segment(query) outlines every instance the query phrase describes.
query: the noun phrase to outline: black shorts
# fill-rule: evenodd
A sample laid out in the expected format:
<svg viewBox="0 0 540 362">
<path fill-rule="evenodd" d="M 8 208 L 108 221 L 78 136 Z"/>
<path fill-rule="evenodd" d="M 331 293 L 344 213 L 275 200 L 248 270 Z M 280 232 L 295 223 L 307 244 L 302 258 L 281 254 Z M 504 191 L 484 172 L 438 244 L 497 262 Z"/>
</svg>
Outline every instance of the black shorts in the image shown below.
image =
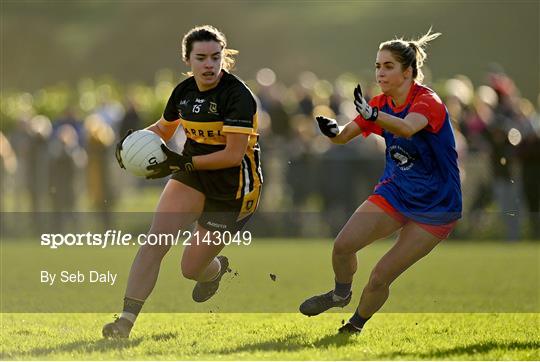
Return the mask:
<svg viewBox="0 0 540 362">
<path fill-rule="evenodd" d="M 228 231 L 232 233 L 242 230 L 257 208 L 260 199 L 261 187 L 256 187 L 250 192 L 238 199 L 225 199 L 217 198 L 212 195 L 207 195 L 199 178 L 195 172 L 178 172 L 173 174 L 171 178 L 178 181 L 199 191 L 205 195 L 205 202 L 202 213 L 198 220 L 198 224 L 209 231 Z"/>
</svg>

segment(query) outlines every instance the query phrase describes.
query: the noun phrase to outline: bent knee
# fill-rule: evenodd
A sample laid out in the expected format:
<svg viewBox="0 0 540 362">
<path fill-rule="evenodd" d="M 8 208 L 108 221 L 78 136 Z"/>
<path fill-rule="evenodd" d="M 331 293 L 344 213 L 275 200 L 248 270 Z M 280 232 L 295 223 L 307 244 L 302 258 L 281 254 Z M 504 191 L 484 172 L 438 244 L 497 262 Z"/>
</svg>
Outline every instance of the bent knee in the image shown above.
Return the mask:
<svg viewBox="0 0 540 362">
<path fill-rule="evenodd" d="M 357 249 L 353 243 L 348 242 L 345 240 L 341 239 L 337 239 L 334 243 L 333 248 L 333 253 L 336 255 L 344 255 L 356 253 Z"/>
</svg>

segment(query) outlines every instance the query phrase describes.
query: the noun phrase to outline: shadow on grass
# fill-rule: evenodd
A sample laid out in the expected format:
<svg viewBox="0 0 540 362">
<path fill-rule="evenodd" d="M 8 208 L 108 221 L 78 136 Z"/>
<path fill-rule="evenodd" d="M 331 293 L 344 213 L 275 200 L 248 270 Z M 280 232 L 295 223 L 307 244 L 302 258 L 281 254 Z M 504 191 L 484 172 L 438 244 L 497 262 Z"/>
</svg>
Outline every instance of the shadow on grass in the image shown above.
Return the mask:
<svg viewBox="0 0 540 362">
<path fill-rule="evenodd" d="M 166 332 L 168 333 L 164 333 L 154 334 L 150 337 L 152 340 L 160 342 L 178 338 L 178 333 L 174 332 Z"/>
<path fill-rule="evenodd" d="M 320 339 L 313 343 L 313 346 L 318 348 L 322 347 L 326 348 L 331 346 L 335 347 L 339 347 L 347 345 L 354 342 L 358 341 L 358 335 L 354 335 L 347 333 L 339 333 L 335 334 L 331 334 L 324 337 Z"/>
<path fill-rule="evenodd" d="M 35 357 L 40 357 L 58 353 L 85 353 L 100 352 L 120 351 L 138 346 L 142 341 L 149 338 L 139 337 L 140 338 L 126 339 L 101 339 L 97 341 L 78 341 L 52 347 L 43 347 L 35 348 L 23 354 Z M 171 333 L 164 333 L 154 334 L 148 337 L 151 339 L 158 342 L 164 342 L 169 340 L 178 338 L 178 334 L 170 332 Z M 15 353 L 11 354 L 5 353 L 0 353 L 1 360 L 17 358 L 20 357 Z"/>
<path fill-rule="evenodd" d="M 116 340 L 112 339 L 101 339 L 97 341 L 78 341 L 52 347 L 45 347 L 35 348 L 23 354 L 35 357 L 42 356 L 46 356 L 53 353 L 84 353 L 101 352 L 118 351 L 135 347 L 142 342 L 143 338 L 137 338 L 133 339 L 120 339 Z"/>
<path fill-rule="evenodd" d="M 305 334 L 293 334 L 274 339 L 255 343 L 247 344 L 233 348 L 227 348 L 217 351 L 217 353 L 228 354 L 247 352 L 267 351 L 278 352 L 289 352 L 296 351 L 308 348 L 327 348 L 331 346 L 338 347 L 344 346 L 355 341 L 355 338 L 349 334 L 336 334 L 338 333 L 328 335 L 314 342 L 305 341 Z"/>
<path fill-rule="evenodd" d="M 538 351 L 540 348 L 540 342 L 533 341 L 527 342 L 499 342 L 487 341 L 485 342 L 437 350 L 431 352 L 423 353 L 394 352 L 389 354 L 385 354 L 378 356 L 379 358 L 390 359 L 398 359 L 404 357 L 411 357 L 425 359 L 439 359 L 451 357 L 458 355 L 475 356 L 473 355 L 487 353 L 493 350 L 520 351 L 529 350 Z"/>
</svg>

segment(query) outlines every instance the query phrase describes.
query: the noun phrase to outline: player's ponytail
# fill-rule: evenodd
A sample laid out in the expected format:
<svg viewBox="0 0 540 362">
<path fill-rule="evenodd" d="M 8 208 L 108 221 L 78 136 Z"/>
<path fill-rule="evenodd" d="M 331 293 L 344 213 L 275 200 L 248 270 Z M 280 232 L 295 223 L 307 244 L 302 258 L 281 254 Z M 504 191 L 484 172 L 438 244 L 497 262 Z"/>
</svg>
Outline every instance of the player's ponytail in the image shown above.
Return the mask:
<svg viewBox="0 0 540 362">
<path fill-rule="evenodd" d="M 432 29 L 430 28 L 427 33 L 417 40 L 412 40 L 406 41 L 401 38 L 388 41 L 381 43 L 378 50 L 387 50 L 391 52 L 396 59 L 402 66 L 402 70 L 406 70 L 410 66 L 412 69 L 412 78 L 422 83 L 424 76 L 421 69 L 427 57 L 427 53 L 425 52 L 425 48 L 428 43 L 441 35 L 441 33 L 432 33 Z"/>
<path fill-rule="evenodd" d="M 435 39 L 441 35 L 441 33 L 432 33 L 431 27 L 426 34 L 419 39 L 409 41 L 409 47 L 414 50 L 415 56 L 415 61 L 413 61 L 411 65 L 413 68 L 413 79 L 417 79 L 421 83 L 424 77 L 421 69 L 427 57 L 427 54 L 425 50 L 426 44 Z"/>
</svg>

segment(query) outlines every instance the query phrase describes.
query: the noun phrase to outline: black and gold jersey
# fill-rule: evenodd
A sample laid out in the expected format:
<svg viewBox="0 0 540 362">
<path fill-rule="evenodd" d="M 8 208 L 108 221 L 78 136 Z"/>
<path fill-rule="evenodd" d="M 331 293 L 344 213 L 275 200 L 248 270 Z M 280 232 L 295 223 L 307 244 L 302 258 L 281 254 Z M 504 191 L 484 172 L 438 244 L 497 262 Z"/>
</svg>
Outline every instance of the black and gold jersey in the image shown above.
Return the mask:
<svg viewBox="0 0 540 362">
<path fill-rule="evenodd" d="M 223 70 L 223 75 L 215 88 L 202 92 L 198 90 L 194 77 L 190 77 L 182 82 L 174 89 L 163 114 L 164 119 L 171 122 L 179 119 L 187 137 L 183 154 L 190 156 L 204 155 L 224 149 L 226 144 L 225 133 L 240 133 L 249 135 L 248 147 L 240 166 L 224 169 L 195 171 L 203 187 L 203 193 L 209 197 L 224 200 L 239 199 L 261 185 L 263 181 L 260 160 L 260 148 L 258 143 L 257 122 L 257 105 L 255 97 L 247 86 L 237 77 Z"/>
</svg>

